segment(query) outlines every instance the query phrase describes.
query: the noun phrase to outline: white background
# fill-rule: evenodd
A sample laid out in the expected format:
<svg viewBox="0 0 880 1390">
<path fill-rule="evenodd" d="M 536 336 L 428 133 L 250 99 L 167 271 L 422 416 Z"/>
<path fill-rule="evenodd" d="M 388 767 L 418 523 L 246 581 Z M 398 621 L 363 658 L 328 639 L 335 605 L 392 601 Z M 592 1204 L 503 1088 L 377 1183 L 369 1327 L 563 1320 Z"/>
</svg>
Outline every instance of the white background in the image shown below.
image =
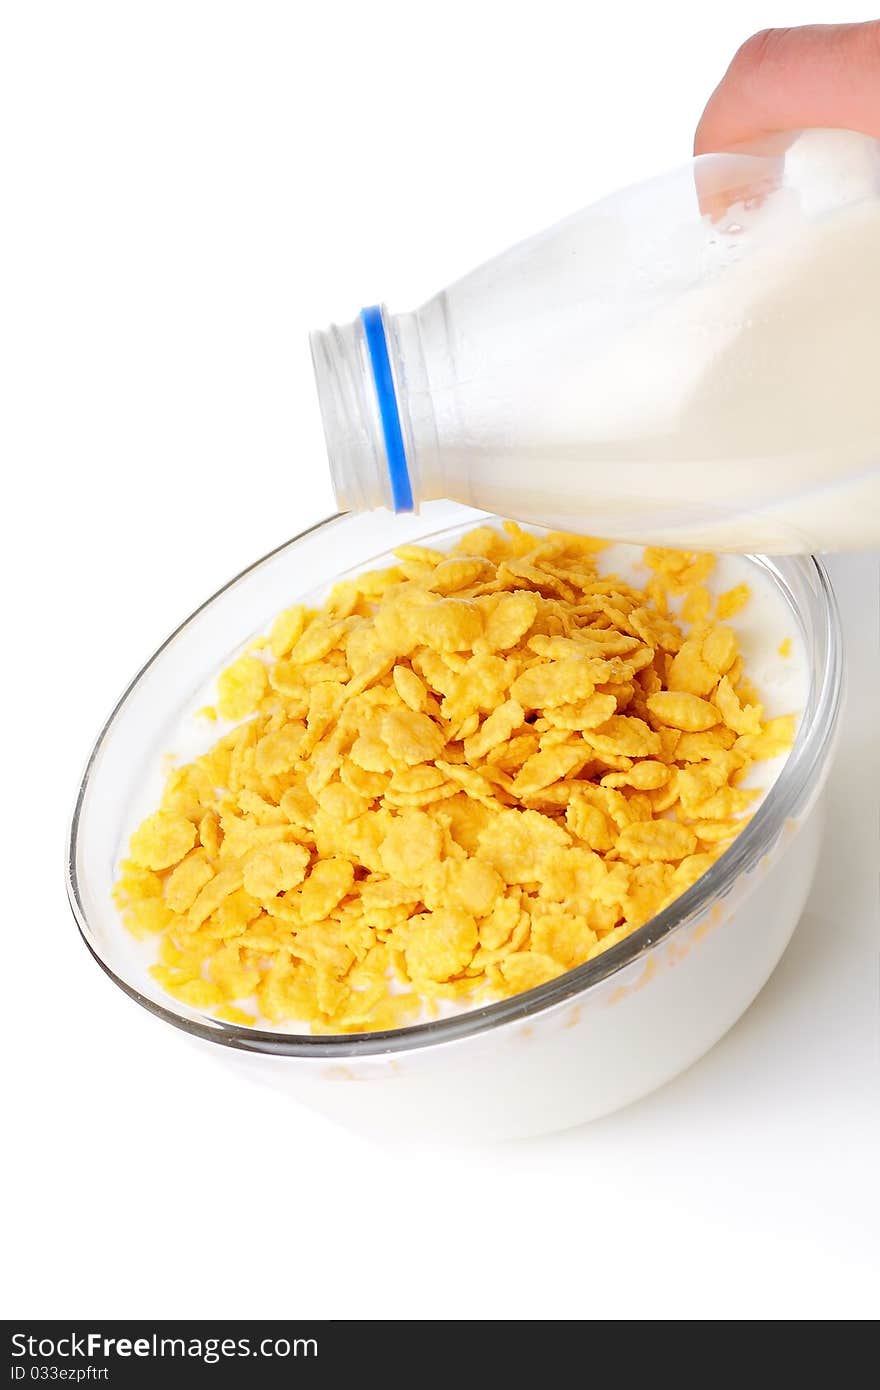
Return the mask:
<svg viewBox="0 0 880 1390">
<path fill-rule="evenodd" d="M 877 732 L 877 561 L 867 557 L 834 563 L 852 647 L 852 694 L 821 875 L 806 916 L 778 972 L 744 1020 L 698 1067 L 647 1101 L 579 1132 L 477 1152 L 383 1151 L 238 1078 L 219 1056 L 137 1009 L 100 974 L 79 941 L 63 895 L 62 850 L 77 779 L 97 729 L 134 670 L 176 623 L 239 568 L 332 509 L 307 348 L 307 331 L 379 299 L 407 309 L 486 256 L 617 185 L 685 160 L 702 105 L 740 40 L 764 25 L 872 17 L 861 4 L 740 4 L 438 3 L 58 3 L 5 4 L 0 39 L 2 310 L 4 652 L 2 784 L 4 1055 L 10 1074 L 5 1313 L 11 1316 L 250 1316 L 670 1318 L 862 1317 L 877 1313 Z"/>
</svg>

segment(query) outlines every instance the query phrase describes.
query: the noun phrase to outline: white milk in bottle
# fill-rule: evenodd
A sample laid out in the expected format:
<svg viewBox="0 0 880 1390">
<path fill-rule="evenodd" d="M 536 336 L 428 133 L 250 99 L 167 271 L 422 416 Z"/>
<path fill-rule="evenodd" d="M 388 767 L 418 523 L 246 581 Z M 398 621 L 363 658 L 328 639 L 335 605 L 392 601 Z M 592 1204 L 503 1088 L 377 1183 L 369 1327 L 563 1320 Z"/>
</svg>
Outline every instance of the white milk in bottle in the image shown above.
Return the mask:
<svg viewBox="0 0 880 1390">
<path fill-rule="evenodd" d="M 410 314 L 368 309 L 354 323 L 313 334 L 312 345 L 330 461 L 340 508 L 355 510 L 384 505 L 403 511 L 443 496 L 512 517 L 632 541 L 739 551 L 799 552 L 880 545 L 880 143 L 846 131 L 801 132 L 781 155 L 705 155 L 682 170 L 613 195 L 479 268 Z"/>
</svg>

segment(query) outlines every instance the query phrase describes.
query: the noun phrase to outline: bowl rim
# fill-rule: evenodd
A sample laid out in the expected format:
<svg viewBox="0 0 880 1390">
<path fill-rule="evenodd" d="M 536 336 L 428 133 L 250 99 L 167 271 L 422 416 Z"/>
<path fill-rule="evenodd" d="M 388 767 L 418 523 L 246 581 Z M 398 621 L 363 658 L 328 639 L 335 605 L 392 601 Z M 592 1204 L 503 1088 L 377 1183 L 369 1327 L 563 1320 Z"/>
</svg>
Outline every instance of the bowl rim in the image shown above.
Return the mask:
<svg viewBox="0 0 880 1390">
<path fill-rule="evenodd" d="M 843 691 L 843 638 L 838 606 L 827 572 L 816 555 L 780 556 L 785 563 L 799 562 L 817 582 L 817 620 L 821 624 L 824 656 L 820 672 L 812 672 L 807 698 L 811 719 L 802 718 L 792 750 L 772 787 L 751 820 L 724 854 L 688 889 L 653 918 L 601 954 L 543 984 L 513 996 L 430 1021 L 394 1029 L 353 1034 L 314 1035 L 245 1027 L 208 1017 L 188 1017 L 144 994 L 111 967 L 94 942 L 82 898 L 77 870 L 77 851 L 82 814 L 93 770 L 116 719 L 143 676 L 183 630 L 241 580 L 306 537 L 344 521 L 351 513 L 335 512 L 293 536 L 254 561 L 216 590 L 173 630 L 135 674 L 112 709 L 93 746 L 79 784 L 67 842 L 66 879 L 70 906 L 82 939 L 97 964 L 123 992 L 158 1018 L 200 1039 L 250 1053 L 340 1061 L 406 1052 L 452 1043 L 512 1023 L 519 1022 L 581 996 L 646 955 L 671 934 L 686 926 L 728 892 L 738 877 L 756 865 L 815 784 L 814 772 L 827 760 L 838 723 Z M 775 561 L 757 553 L 743 557 L 761 566 L 783 587 Z M 789 592 L 789 602 L 803 627 L 806 619 Z M 803 635 L 807 640 L 814 634 L 807 628 Z"/>
</svg>

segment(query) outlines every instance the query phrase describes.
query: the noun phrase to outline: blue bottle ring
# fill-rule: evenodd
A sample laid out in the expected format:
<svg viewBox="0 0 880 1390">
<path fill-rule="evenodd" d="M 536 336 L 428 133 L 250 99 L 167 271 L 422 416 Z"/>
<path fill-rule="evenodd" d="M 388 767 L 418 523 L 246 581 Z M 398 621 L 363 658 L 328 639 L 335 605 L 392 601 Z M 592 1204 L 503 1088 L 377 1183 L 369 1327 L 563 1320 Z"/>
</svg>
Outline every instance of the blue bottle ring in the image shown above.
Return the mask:
<svg viewBox="0 0 880 1390">
<path fill-rule="evenodd" d="M 364 327 L 369 358 L 378 402 L 385 447 L 393 508 L 395 512 L 410 512 L 414 510 L 412 487 L 407 463 L 400 418 L 381 309 L 378 305 L 361 309 L 360 317 Z"/>
</svg>

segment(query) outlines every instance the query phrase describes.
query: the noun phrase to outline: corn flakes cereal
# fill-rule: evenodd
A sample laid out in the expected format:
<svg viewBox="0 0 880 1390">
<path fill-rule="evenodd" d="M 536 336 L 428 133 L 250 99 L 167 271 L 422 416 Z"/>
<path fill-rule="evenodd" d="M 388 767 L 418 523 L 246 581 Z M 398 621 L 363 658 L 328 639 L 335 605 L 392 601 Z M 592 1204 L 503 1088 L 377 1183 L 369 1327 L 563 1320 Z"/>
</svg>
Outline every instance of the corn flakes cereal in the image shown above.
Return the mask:
<svg viewBox="0 0 880 1390">
<path fill-rule="evenodd" d="M 720 723 L 722 719 L 721 713 L 711 702 L 694 694 L 680 691 L 659 691 L 647 697 L 647 709 L 661 723 L 686 732 L 701 732 L 707 730 Z"/>
<path fill-rule="evenodd" d="M 439 757 L 446 743 L 443 731 L 428 715 L 415 712 L 408 708 L 387 711 L 383 716 L 379 726 L 381 739 L 388 751 L 393 766 L 402 762 L 407 766 L 427 762 Z"/>
<path fill-rule="evenodd" d="M 305 625 L 307 614 L 303 605 L 297 604 L 283 612 L 274 621 L 269 634 L 269 645 L 273 655 L 277 660 L 285 657 L 291 650 L 301 635 Z"/>
<path fill-rule="evenodd" d="M 665 861 L 679 861 L 695 851 L 698 837 L 690 827 L 668 820 L 658 819 L 645 822 L 632 822 L 621 830 L 616 843 L 618 853 L 630 862 L 637 865 L 656 860 Z"/>
<path fill-rule="evenodd" d="M 263 662 L 251 655 L 244 655 L 225 670 L 218 679 L 217 711 L 224 719 L 239 720 L 253 712 L 264 692 L 267 681 L 267 670 Z"/>
<path fill-rule="evenodd" d="M 197 827 L 185 816 L 160 810 L 147 818 L 132 836 L 130 850 L 132 860 L 143 868 L 161 871 L 177 864 L 194 845 L 197 835 Z"/>
<path fill-rule="evenodd" d="M 309 852 L 299 844 L 277 843 L 253 850 L 245 859 L 242 882 L 246 892 L 259 900 L 275 898 L 278 894 L 302 882 L 310 859 Z"/>
<path fill-rule="evenodd" d="M 729 618 L 740 612 L 747 604 L 751 595 L 749 587 L 745 584 L 739 584 L 721 594 L 716 602 L 716 613 L 719 620 Z"/>
<path fill-rule="evenodd" d="M 711 607 L 712 556 L 657 548 L 643 552 L 650 576 L 642 589 L 598 569 L 603 542 L 564 533 L 536 535 L 507 522 L 478 527 L 450 551 L 402 545 L 392 565 L 336 584 L 321 610 L 293 604 L 217 678 L 216 714 L 236 724 L 207 754 L 170 772 L 160 805 L 134 833 L 114 892 L 127 928 L 156 942 L 155 978 L 174 998 L 236 1026 L 294 1024 L 317 1033 L 348 1033 L 404 1026 L 439 999 L 464 1006 L 530 989 L 600 954 L 648 921 L 709 869 L 744 826 L 758 791 L 742 781 L 754 762 L 784 754 L 795 736 L 795 715 L 769 719 L 745 678 L 735 630 L 724 623 L 750 600 L 747 585 L 731 588 Z"/>
<path fill-rule="evenodd" d="M 404 953 L 409 976 L 416 985 L 425 981 L 447 981 L 464 970 L 472 958 L 478 944 L 478 932 L 475 918 L 460 908 L 445 908 L 437 911 L 415 915 L 409 922 Z"/>
</svg>

